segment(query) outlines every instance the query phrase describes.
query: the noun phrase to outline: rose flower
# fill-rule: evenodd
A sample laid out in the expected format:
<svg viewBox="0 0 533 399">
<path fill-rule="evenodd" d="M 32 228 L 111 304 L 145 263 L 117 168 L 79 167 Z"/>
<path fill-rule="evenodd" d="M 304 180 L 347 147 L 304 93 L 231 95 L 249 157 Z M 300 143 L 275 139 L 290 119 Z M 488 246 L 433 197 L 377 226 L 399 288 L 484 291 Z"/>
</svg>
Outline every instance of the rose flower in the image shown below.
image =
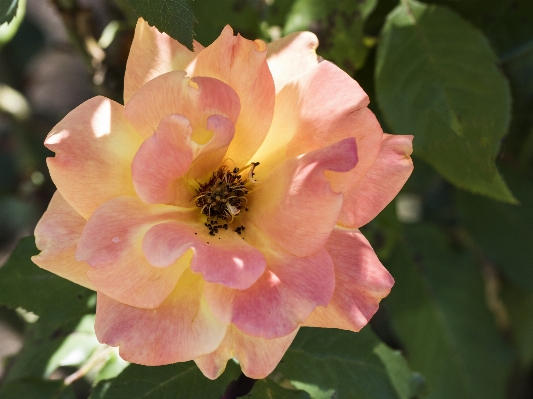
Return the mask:
<svg viewBox="0 0 533 399">
<path fill-rule="evenodd" d="M 358 84 L 334 64 L 316 58 L 317 36 L 308 32 L 295 33 L 269 44 L 247 40 L 226 27 L 215 41 L 206 48 L 195 42 L 193 52 L 139 19 L 126 67 L 124 106 L 102 96 L 91 98 L 68 114 L 48 135 L 44 144 L 56 154 L 47 160 L 50 174 L 58 189 L 34 232 L 41 253 L 32 259 L 37 265 L 81 285 L 97 291 L 95 332 L 100 342 L 119 347 L 123 359 L 147 366 L 194 360 L 207 378 L 219 377 L 231 357 L 238 359 L 245 375 L 262 379 L 275 368 L 301 326 L 328 327 L 358 331 L 365 326 L 394 282 L 358 228 L 371 220 L 394 198 L 412 171 L 412 136 L 385 135 L 373 113 L 367 107 L 370 100 Z"/>
</svg>

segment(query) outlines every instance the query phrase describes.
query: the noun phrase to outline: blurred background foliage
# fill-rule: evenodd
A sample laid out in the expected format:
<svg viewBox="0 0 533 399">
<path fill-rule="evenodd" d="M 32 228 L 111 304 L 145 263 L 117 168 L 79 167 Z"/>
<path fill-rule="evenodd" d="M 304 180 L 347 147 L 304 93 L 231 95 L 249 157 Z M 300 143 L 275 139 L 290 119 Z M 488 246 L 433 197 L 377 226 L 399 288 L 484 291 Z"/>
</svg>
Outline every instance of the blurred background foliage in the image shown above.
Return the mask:
<svg viewBox="0 0 533 399">
<path fill-rule="evenodd" d="M 297 30 L 312 30 L 320 39 L 318 54 L 352 75 L 370 96 L 371 106 L 387 133 L 414 134 L 414 173 L 396 200 L 362 229 L 397 282 L 369 326 L 357 335 L 338 331 L 303 329 L 276 371 L 268 379 L 256 383 L 248 398 L 339 398 L 524 399 L 533 397 L 533 127 L 533 3 L 529 0 L 216 0 L 173 0 L 144 2 L 133 0 L 0 0 L 0 42 L 0 264 L 4 263 L 21 237 L 29 236 L 55 189 L 46 169 L 45 157 L 52 155 L 42 144 L 47 132 L 73 108 L 98 93 L 121 102 L 125 65 L 138 14 L 188 45 L 193 37 L 205 46 L 212 42 L 227 23 L 245 37 L 271 41 Z M 230 363 L 225 374 L 213 383 L 205 379 L 191 362 L 155 368 L 127 365 L 113 350 L 96 342 L 92 328 L 95 294 L 34 266 L 28 258 L 37 252 L 32 238 L 25 238 L 0 271 L 0 398 L 129 398 L 220 397 L 238 376 L 238 367 Z M 187 16 L 176 30 L 171 18 Z M 161 13 L 163 5 L 171 11 Z"/>
</svg>

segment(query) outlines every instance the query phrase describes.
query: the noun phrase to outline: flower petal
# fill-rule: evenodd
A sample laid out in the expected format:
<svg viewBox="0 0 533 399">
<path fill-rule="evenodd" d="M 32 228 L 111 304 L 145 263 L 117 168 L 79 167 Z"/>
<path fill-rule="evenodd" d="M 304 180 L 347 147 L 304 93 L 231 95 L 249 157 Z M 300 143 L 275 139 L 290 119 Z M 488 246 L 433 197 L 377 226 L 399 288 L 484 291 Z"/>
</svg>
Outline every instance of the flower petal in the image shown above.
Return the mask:
<svg viewBox="0 0 533 399">
<path fill-rule="evenodd" d="M 135 363 L 152 366 L 160 365 L 191 360 L 214 351 L 220 344 L 224 337 L 227 326 L 219 322 L 211 313 L 202 294 L 203 286 L 202 278 L 187 271 L 183 275 L 179 282 L 173 291 L 161 305 L 155 309 L 139 309 L 116 301 L 99 292 L 98 294 L 95 327 L 97 337 L 100 342 L 113 346 L 119 346 L 119 353 L 123 359 Z"/>
<path fill-rule="evenodd" d="M 152 265 L 164 267 L 172 264 L 191 248 L 194 254 L 190 266 L 192 272 L 201 273 L 206 282 L 218 283 L 230 288 L 242 290 L 250 287 L 263 273 L 266 267 L 266 262 L 261 252 L 247 243 L 231 229 L 227 231 L 222 229 L 214 236 L 208 235 L 208 230 L 204 225 L 170 222 L 153 226 L 146 234 L 143 243 L 144 252 L 148 260 Z"/>
<path fill-rule="evenodd" d="M 304 72 L 309 68 L 316 66 L 318 63 L 318 58 L 316 52 L 318 45 L 318 39 L 314 33 L 310 32 L 294 32 L 286 36 L 267 45 L 267 62 L 272 75 L 277 93 L 290 81 L 298 75 Z"/>
<path fill-rule="evenodd" d="M 239 35 L 234 36 L 231 28 L 226 26 L 219 37 L 199 54 L 193 67 L 189 68 L 189 75 L 194 76 L 206 76 L 216 78 L 229 85 L 237 92 L 241 106 L 241 112 L 235 128 L 235 138 L 228 149 L 226 158 L 230 158 L 238 165 L 244 165 L 257 150 L 267 133 L 272 120 L 275 95 L 274 82 L 266 61 L 267 47 L 264 42 L 247 40 Z"/>
<path fill-rule="evenodd" d="M 348 137 L 356 138 L 358 154 L 358 164 L 348 175 L 344 174 L 333 179 L 333 173 L 328 174 L 333 183 L 332 188 L 336 191 L 345 191 L 362 179 L 377 158 L 382 139 L 382 130 L 375 116 L 367 107 L 369 102 L 368 97 L 356 81 L 332 63 L 324 61 L 314 67 L 310 68 L 284 87 L 277 95 L 274 116 L 270 130 L 264 142 L 252 159 L 261 162 L 262 170 L 269 170 L 285 160 L 332 144 Z"/>
<path fill-rule="evenodd" d="M 85 102 L 72 111 L 52 129 L 45 141 L 46 147 L 56 153 L 55 157 L 46 160 L 53 181 L 63 197 L 80 214 L 87 220 L 95 209 L 109 199 L 122 195 L 135 195 L 131 174 L 131 162 L 142 141 L 141 137 L 135 132 L 123 115 L 123 106 L 99 95 Z"/>
<path fill-rule="evenodd" d="M 199 52 L 203 49 L 202 45 L 195 41 L 193 42 L 194 52 L 189 51 L 187 48 L 166 34 L 158 31 L 157 28 L 149 26 L 145 19 L 139 18 L 135 30 L 134 36 L 126 66 L 126 70 L 124 82 L 124 101 L 126 105 L 133 94 L 141 88 L 145 83 L 158 76 L 171 71 L 184 70 L 191 64 Z"/>
<path fill-rule="evenodd" d="M 220 81 L 212 78 L 200 77 L 191 79 L 185 76 L 185 71 L 176 71 L 161 75 L 151 80 L 138 90 L 125 107 L 124 114 L 143 138 L 149 138 L 156 130 L 161 120 L 165 117 L 172 114 L 179 114 L 185 116 L 190 122 L 194 132 L 193 138 L 200 142 L 205 137 L 207 120 L 212 115 L 222 115 L 235 124 L 239 116 L 240 108 L 239 98 L 231 87 Z"/>
<path fill-rule="evenodd" d="M 326 306 L 329 302 L 335 287 L 333 264 L 330 256 L 324 249 L 320 249 L 314 254 L 307 257 L 295 257 L 288 254 L 265 254 L 267 261 L 267 269 L 255 284 L 245 290 L 234 290 L 218 284 L 206 284 L 205 292 L 208 303 L 217 318 L 226 323 L 232 323 L 245 334 L 270 339 L 282 337 L 292 333 L 300 324 L 304 322 L 317 306 Z"/>
<path fill-rule="evenodd" d="M 168 267 L 163 268 L 150 265 L 142 251 L 142 240 L 144 235 L 153 225 L 180 217 L 177 208 L 165 205 L 146 205 L 136 197 L 123 196 L 112 199 L 96 210 L 83 230 L 76 254 L 76 260 L 89 263 L 88 277 L 97 289 L 113 299 L 132 306 L 144 308 L 154 308 L 160 305 L 174 288 L 184 270 L 189 266 L 191 253 L 186 254 Z"/>
<path fill-rule="evenodd" d="M 90 289 L 95 289 L 93 285 L 87 277 L 87 273 L 89 266 L 84 262 L 78 262 L 74 257 L 78 242 L 86 222 L 86 220 L 73 209 L 65 200 L 57 190 L 51 200 L 48 208 L 38 223 L 35 229 L 35 236 L 37 248 L 42 252 L 38 255 L 32 257 L 32 261 L 42 268 Z"/>
<path fill-rule="evenodd" d="M 212 136 L 207 143 L 199 144 L 191 138 L 193 131 L 188 119 L 181 115 L 169 115 L 162 120 L 153 136 L 144 141 L 134 159 L 132 165 L 133 182 L 138 195 L 145 202 L 151 204 L 172 204 L 187 207 L 194 205 L 191 200 L 194 196 L 194 192 L 186 183 L 185 178 L 180 181 L 176 180 L 185 176 L 189 170 L 194 159 L 200 156 L 227 146 L 233 137 L 234 129 L 232 122 L 220 115 L 212 115 L 207 120 L 207 129 L 212 132 Z"/>
<path fill-rule="evenodd" d="M 344 194 L 344 200 L 338 223 L 343 226 L 357 228 L 366 224 L 370 221 L 390 203 L 406 182 L 413 170 L 413 165 L 411 157 L 413 136 L 390 135 L 386 134 L 383 139 L 383 143 L 377 160 L 370 170 L 356 186 Z"/>
<path fill-rule="evenodd" d="M 330 303 L 325 307 L 317 307 L 304 325 L 316 327 L 335 328 L 358 331 L 365 326 L 378 309 L 380 300 L 388 295 L 394 283 L 394 279 L 380 262 L 371 246 L 361 232 L 337 227 L 333 232 L 325 247 L 332 258 L 335 266 L 335 290 Z"/>
<path fill-rule="evenodd" d="M 228 360 L 235 357 L 239 362 L 243 373 L 250 378 L 259 379 L 267 377 L 275 368 L 296 336 L 298 329 L 286 336 L 269 340 L 259 337 L 254 337 L 245 334 L 234 326 L 230 325 L 222 342 L 216 351 L 204 356 L 194 359 L 197 365 L 207 378 L 216 379 L 224 372 Z"/>
<path fill-rule="evenodd" d="M 324 245 L 337 220 L 342 204 L 342 193 L 333 192 L 323 171 L 330 170 L 346 173 L 357 164 L 357 150 L 354 138 L 348 138 L 329 146 L 286 161 L 273 170 L 249 195 L 248 220 L 286 250 L 297 256 L 308 256 Z M 260 171 L 261 166 L 255 169 Z"/>
</svg>

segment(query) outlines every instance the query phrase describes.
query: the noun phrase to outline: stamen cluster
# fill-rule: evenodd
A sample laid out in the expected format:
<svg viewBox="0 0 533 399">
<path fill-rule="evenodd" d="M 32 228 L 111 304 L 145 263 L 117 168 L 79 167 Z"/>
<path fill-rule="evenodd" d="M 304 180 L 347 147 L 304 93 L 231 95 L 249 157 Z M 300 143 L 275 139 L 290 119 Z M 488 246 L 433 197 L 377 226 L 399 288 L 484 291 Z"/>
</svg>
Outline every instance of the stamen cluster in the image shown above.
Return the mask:
<svg viewBox="0 0 533 399">
<path fill-rule="evenodd" d="M 201 184 L 197 190 L 194 199 L 196 206 L 201 207 L 201 213 L 207 216 L 207 221 L 206 226 L 209 230 L 209 234 L 214 236 L 220 228 L 228 229 L 228 223 L 233 222 L 234 218 L 243 209 L 247 210 L 247 200 L 245 196 L 250 191 L 247 186 L 248 180 L 243 180 L 240 174 L 244 169 L 235 168 L 230 170 L 227 166 L 223 166 L 213 173 L 208 182 Z M 252 164 L 252 169 L 251 174 L 257 164 Z M 222 219 L 225 222 L 218 222 Z"/>
</svg>

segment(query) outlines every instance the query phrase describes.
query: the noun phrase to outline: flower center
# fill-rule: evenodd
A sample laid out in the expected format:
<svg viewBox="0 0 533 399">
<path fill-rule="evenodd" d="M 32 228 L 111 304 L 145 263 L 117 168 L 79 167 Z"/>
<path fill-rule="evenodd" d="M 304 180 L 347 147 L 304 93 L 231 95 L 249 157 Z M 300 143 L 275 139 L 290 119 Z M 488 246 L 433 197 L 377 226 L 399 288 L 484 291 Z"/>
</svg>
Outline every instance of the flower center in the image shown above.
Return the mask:
<svg viewBox="0 0 533 399">
<path fill-rule="evenodd" d="M 234 219 L 243 209 L 247 211 L 247 205 L 248 201 L 246 195 L 251 191 L 250 184 L 255 184 L 254 174 L 254 170 L 259 164 L 259 162 L 254 162 L 242 168 L 236 168 L 230 169 L 224 165 L 214 172 L 207 182 L 199 186 L 193 199 L 197 207 L 201 208 L 201 213 L 207 216 L 206 226 L 209 230 L 209 234 L 213 236 L 217 233 L 219 229 L 228 229 L 228 224 L 232 223 Z M 248 178 L 243 180 L 241 173 L 249 168 Z M 235 231 L 239 234 L 246 228 L 243 226 L 238 226 Z"/>
</svg>

